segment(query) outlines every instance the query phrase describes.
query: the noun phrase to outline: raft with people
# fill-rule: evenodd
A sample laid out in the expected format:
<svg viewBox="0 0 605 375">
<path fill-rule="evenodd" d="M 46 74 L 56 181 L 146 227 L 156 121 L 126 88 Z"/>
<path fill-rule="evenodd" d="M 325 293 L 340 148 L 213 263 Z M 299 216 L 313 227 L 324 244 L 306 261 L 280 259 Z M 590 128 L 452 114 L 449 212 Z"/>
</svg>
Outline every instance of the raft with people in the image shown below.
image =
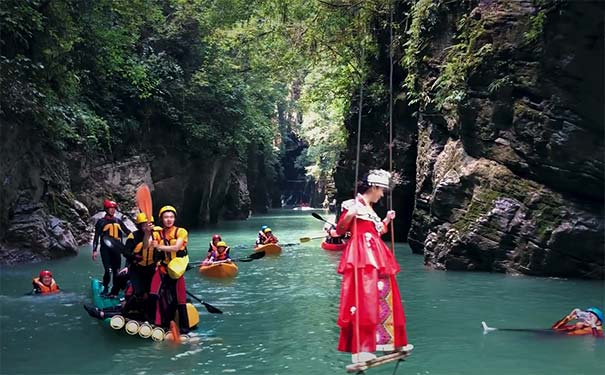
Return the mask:
<svg viewBox="0 0 605 375">
<path fill-rule="evenodd" d="M 108 314 L 104 317 L 98 317 L 106 325 L 117 331 L 123 331 L 132 336 L 137 335 L 142 338 L 150 338 L 155 341 L 174 340 L 175 331 L 178 336 L 180 341 L 187 342 L 192 342 L 198 340 L 197 336 L 193 333 L 183 334 L 178 334 L 178 330 L 170 329 L 165 329 L 145 321 L 128 318 L 121 314 Z M 111 298 L 101 294 L 103 287 L 102 280 L 92 278 L 91 282 L 92 300 L 97 311 L 120 310 L 121 306 L 121 298 Z M 187 303 L 187 309 L 189 324 L 191 329 L 196 328 L 199 323 L 199 314 L 196 308 L 191 303 Z M 178 324 L 178 315 L 176 324 Z"/>
<path fill-rule="evenodd" d="M 236 264 L 232 262 L 228 261 L 217 261 L 210 264 L 203 264 L 199 267 L 199 271 L 203 276 L 217 278 L 232 278 L 236 276 L 238 272 L 238 268 Z"/>
</svg>

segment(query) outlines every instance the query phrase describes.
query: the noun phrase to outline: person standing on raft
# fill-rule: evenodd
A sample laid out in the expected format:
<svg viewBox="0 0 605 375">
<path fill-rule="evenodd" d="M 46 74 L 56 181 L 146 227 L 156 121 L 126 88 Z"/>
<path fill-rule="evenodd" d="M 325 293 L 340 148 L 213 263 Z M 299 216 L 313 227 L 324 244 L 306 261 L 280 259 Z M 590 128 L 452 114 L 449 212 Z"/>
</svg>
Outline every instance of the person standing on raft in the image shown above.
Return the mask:
<svg viewBox="0 0 605 375">
<path fill-rule="evenodd" d="M 371 206 L 382 198 L 385 190 L 390 188 L 390 173 L 383 170 L 372 170 L 359 182 L 357 198 L 342 202 L 343 211 L 337 224 L 336 231 L 341 236 L 351 231 L 351 237 L 341 257 L 337 270 L 343 277 L 341 287 L 340 305 L 337 323 L 340 328 L 340 336 L 337 350 L 352 353 L 353 362 L 362 362 L 376 358 L 373 352 L 377 351 L 390 352 L 399 350 L 408 344 L 405 323 L 405 316 L 395 275 L 401 270 L 393 253 L 382 240 L 380 236 L 387 232 L 390 221 L 395 218 L 395 211 L 389 211 L 382 221 Z"/>
</svg>

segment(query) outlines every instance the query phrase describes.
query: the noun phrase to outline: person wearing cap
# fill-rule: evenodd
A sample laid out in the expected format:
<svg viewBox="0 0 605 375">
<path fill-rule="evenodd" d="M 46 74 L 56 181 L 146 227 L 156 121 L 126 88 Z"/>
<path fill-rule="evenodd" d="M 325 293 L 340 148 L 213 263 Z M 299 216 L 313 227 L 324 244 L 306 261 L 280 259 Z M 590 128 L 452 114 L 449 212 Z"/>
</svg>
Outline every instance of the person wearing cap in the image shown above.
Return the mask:
<svg viewBox="0 0 605 375">
<path fill-rule="evenodd" d="M 573 331 L 584 331 L 589 329 L 593 336 L 598 337 L 603 337 L 603 333 L 602 328 L 604 317 L 603 311 L 597 307 L 590 307 L 585 310 L 583 310 L 576 308 L 563 318 L 555 323 L 551 328 L 556 331 L 564 333 L 573 333 Z M 574 323 L 571 321 L 577 321 Z M 572 324 L 567 324 L 571 322 Z"/>
<path fill-rule="evenodd" d="M 231 261 L 229 253 L 229 248 L 224 241 L 219 241 L 216 245 L 216 251 L 213 251 L 208 254 L 207 258 L 203 261 L 203 265 L 211 264 L 218 261 Z"/>
<path fill-rule="evenodd" d="M 220 241 L 222 241 L 222 239 L 220 235 L 218 234 L 214 234 L 211 239 L 210 243 L 209 244 L 208 254 L 210 254 L 212 252 L 217 250 L 216 248 L 216 244 Z"/>
<path fill-rule="evenodd" d="M 33 288 L 33 294 L 50 294 L 55 293 L 60 291 L 60 290 L 52 275 L 51 271 L 47 270 L 41 270 L 38 277 L 33 278 L 32 282 Z"/>
<path fill-rule="evenodd" d="M 103 283 L 103 287 L 102 295 L 107 295 L 110 281 L 115 278 L 121 267 L 121 255 L 119 250 L 108 247 L 104 241 L 100 241 L 103 237 L 107 237 L 121 241 L 124 238 L 130 234 L 130 231 L 122 221 L 114 216 L 118 205 L 115 201 L 105 200 L 104 202 L 105 216 L 97 221 L 95 225 L 95 230 L 92 248 L 92 260 L 95 261 L 98 255 L 97 248 L 100 246 L 101 257 L 104 269 Z M 110 293 L 107 297 L 115 297 L 115 295 Z"/>
<path fill-rule="evenodd" d="M 142 302 L 146 300 L 150 289 L 152 279 L 155 272 L 157 255 L 153 245 L 153 239 L 152 235 L 154 217 L 148 218 L 145 213 L 139 213 L 134 220 L 137 226 L 137 230 L 128 235 L 125 248 L 125 256 L 129 264 L 129 272 L 135 298 Z M 147 306 L 150 313 L 154 311 L 152 306 Z"/>
<path fill-rule="evenodd" d="M 342 236 L 348 232 L 352 234 L 342 254 L 337 270 L 342 276 L 340 305 L 337 323 L 340 328 L 338 350 L 352 353 L 353 363 L 370 360 L 377 357 L 372 352 L 380 351 L 387 352 L 399 350 L 408 345 L 405 323 L 405 317 L 398 286 L 395 277 L 400 268 L 392 252 L 380 237 L 388 231 L 389 224 L 396 216 L 395 211 L 388 211 L 385 218 L 381 220 L 372 207 L 383 197 L 385 190 L 390 188 L 390 173 L 383 170 L 371 170 L 358 184 L 358 193 L 355 198 L 342 203 L 343 210 L 336 226 L 336 234 Z"/>
<path fill-rule="evenodd" d="M 262 244 L 274 244 L 278 243 L 278 239 L 277 238 L 273 233 L 271 229 L 271 228 L 268 228 L 268 227 L 263 230 L 265 238 L 264 239 Z"/>
<path fill-rule="evenodd" d="M 265 240 L 266 240 L 266 236 L 264 232 L 264 230 L 268 228 L 268 226 L 266 225 L 262 225 L 259 230 L 257 239 L 256 240 L 255 245 L 258 246 L 264 244 Z"/>
<path fill-rule="evenodd" d="M 180 332 L 184 334 L 189 332 L 189 324 L 187 312 L 186 289 L 185 280 L 183 276 L 188 262 L 188 254 L 187 250 L 188 230 L 174 226 L 177 210 L 172 206 L 168 205 L 161 208 L 158 215 L 162 225 L 161 230 L 153 231 L 153 246 L 159 253 L 159 261 L 152 279 L 150 291 L 150 297 L 156 306 L 155 325 L 167 326 L 174 315 L 174 310 L 160 294 L 161 290 L 168 290 L 176 297 Z"/>
</svg>

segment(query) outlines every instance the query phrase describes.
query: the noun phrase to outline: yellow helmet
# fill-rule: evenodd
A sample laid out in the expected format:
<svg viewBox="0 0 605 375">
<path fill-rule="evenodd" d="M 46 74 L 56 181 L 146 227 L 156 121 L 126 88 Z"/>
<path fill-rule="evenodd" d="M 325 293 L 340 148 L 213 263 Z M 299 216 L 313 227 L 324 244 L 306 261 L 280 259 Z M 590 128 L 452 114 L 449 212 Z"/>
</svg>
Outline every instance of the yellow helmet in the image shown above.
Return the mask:
<svg viewBox="0 0 605 375">
<path fill-rule="evenodd" d="M 169 205 L 165 205 L 167 206 L 163 206 L 159 211 L 159 217 L 161 218 L 163 213 L 171 211 L 172 212 L 176 215 L 176 210 L 173 206 Z"/>
<path fill-rule="evenodd" d="M 138 213 L 135 219 L 135 224 L 139 224 L 148 222 L 150 221 L 153 222 L 154 220 L 153 215 L 149 221 L 148 219 L 145 213 Z"/>
<path fill-rule="evenodd" d="M 265 228 L 263 232 L 265 233 L 272 232 L 271 228 Z"/>
<path fill-rule="evenodd" d="M 224 247 L 226 248 L 227 246 L 226 242 L 222 241 L 219 241 L 216 245 L 217 249 L 219 247 Z"/>
</svg>

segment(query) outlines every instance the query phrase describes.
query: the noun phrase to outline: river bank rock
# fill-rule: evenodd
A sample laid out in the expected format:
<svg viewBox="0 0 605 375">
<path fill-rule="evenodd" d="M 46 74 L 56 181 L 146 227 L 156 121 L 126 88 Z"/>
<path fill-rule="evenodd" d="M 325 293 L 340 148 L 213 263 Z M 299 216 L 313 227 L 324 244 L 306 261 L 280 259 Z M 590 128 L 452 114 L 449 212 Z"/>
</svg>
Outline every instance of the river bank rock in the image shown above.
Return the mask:
<svg viewBox="0 0 605 375">
<path fill-rule="evenodd" d="M 428 46 L 421 57 L 426 62 L 419 70 L 420 96 L 431 99 L 422 101 L 418 124 L 418 151 L 416 181 L 416 204 L 409 241 L 414 252 L 424 254 L 426 264 L 437 269 L 494 271 L 536 275 L 603 279 L 605 275 L 603 208 L 604 175 L 603 102 L 603 4 L 594 2 L 562 2 L 546 1 L 539 4 L 530 1 L 474 1 L 465 5 L 437 3 L 431 9 L 435 21 L 421 41 Z"/>
</svg>

